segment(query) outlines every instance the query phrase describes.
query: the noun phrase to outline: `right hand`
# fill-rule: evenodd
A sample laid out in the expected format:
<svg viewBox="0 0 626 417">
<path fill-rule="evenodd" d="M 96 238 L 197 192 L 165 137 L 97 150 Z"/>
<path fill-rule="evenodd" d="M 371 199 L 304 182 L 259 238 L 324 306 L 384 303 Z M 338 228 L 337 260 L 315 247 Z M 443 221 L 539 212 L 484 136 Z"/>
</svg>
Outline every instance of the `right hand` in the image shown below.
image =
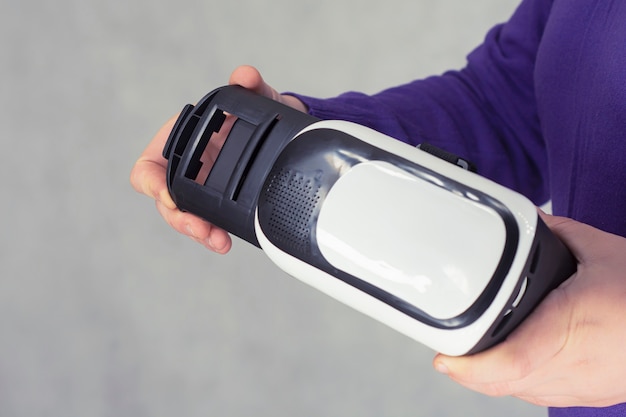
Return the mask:
<svg viewBox="0 0 626 417">
<path fill-rule="evenodd" d="M 148 196 L 155 200 L 157 209 L 161 215 L 170 226 L 179 232 L 191 238 L 214 252 L 224 254 L 230 250 L 232 243 L 230 236 L 227 232 L 190 213 L 179 211 L 169 193 L 166 182 L 166 173 L 167 161 L 162 155 L 162 150 L 178 116 L 177 114 L 165 123 L 147 146 L 133 167 L 130 176 L 130 181 L 135 190 Z M 238 84 L 253 91 L 301 111 L 306 111 L 304 104 L 294 96 L 283 96 L 265 82 L 257 69 L 249 66 L 241 66 L 234 70 L 229 79 L 229 85 Z M 224 137 L 216 139 L 216 143 L 223 142 L 227 133 L 221 133 Z M 228 131 L 225 127 L 222 131 Z"/>
</svg>

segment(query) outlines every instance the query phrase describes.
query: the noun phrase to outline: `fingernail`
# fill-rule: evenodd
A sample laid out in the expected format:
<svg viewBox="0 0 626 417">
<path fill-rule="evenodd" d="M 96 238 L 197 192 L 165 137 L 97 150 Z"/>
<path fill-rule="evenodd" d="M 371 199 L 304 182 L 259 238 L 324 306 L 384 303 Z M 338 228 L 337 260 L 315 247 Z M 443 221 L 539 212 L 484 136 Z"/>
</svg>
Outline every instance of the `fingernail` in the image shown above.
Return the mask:
<svg viewBox="0 0 626 417">
<path fill-rule="evenodd" d="M 197 238 L 196 237 L 190 224 L 186 224 L 185 229 L 188 235 L 193 238 Z"/>
<path fill-rule="evenodd" d="M 448 374 L 449 372 L 449 370 L 445 363 L 438 361 L 437 363 L 436 361 L 435 367 L 436 371 L 437 371 L 443 374 Z"/>
<path fill-rule="evenodd" d="M 216 249 L 210 237 L 207 237 L 204 241 L 205 246 L 206 246 L 210 249 L 214 251 L 216 250 Z"/>
</svg>

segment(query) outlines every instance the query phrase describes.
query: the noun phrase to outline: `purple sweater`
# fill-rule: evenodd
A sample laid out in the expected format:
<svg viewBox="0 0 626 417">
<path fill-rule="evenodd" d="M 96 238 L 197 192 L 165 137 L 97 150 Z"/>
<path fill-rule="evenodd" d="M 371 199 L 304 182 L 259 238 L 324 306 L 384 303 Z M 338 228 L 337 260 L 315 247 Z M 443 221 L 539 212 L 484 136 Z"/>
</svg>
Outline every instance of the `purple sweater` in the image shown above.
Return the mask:
<svg viewBox="0 0 626 417">
<path fill-rule="evenodd" d="M 299 96 L 309 107 L 311 114 L 324 119 L 345 119 L 365 125 L 411 144 L 428 142 L 470 159 L 477 165 L 480 173 L 524 194 L 539 204 L 551 199 L 554 214 L 570 217 L 622 236 L 626 236 L 626 0 L 524 0 L 509 21 L 492 29 L 481 46 L 469 54 L 466 68 L 386 90 L 371 96 L 351 91 L 330 100 Z M 626 416 L 626 404 L 603 409 L 582 408 L 550 409 L 550 417 Z"/>
</svg>

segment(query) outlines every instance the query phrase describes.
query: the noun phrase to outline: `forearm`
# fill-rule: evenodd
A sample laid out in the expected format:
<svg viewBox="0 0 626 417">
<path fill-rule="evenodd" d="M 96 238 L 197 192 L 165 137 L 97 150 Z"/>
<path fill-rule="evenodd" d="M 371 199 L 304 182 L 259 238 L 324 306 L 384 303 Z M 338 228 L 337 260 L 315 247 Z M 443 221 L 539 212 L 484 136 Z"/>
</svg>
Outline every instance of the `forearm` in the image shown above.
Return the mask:
<svg viewBox="0 0 626 417">
<path fill-rule="evenodd" d="M 425 141 L 469 159 L 477 165 L 481 174 L 525 193 L 538 202 L 545 200 L 545 193 L 541 178 L 542 162 L 533 161 L 533 155 L 543 155 L 543 144 L 537 133 L 514 128 L 490 109 L 490 105 L 480 98 L 464 80 L 465 74 L 460 72 L 451 72 L 438 77 L 434 77 L 389 89 L 372 96 L 354 92 L 346 93 L 331 99 L 320 99 L 298 96 L 309 107 L 309 113 L 322 119 L 338 119 L 350 121 L 364 125 L 414 146 Z"/>
</svg>

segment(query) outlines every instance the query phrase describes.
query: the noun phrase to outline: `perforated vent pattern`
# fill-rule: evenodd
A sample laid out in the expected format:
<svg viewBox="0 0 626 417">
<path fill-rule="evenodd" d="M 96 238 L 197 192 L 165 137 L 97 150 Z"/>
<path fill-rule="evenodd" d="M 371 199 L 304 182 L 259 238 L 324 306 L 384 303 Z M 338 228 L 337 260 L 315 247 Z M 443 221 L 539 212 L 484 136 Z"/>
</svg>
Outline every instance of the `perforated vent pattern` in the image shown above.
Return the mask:
<svg viewBox="0 0 626 417">
<path fill-rule="evenodd" d="M 310 233 L 312 218 L 316 207 L 320 200 L 320 184 L 315 178 L 294 170 L 282 169 L 272 177 L 266 192 L 266 202 L 273 206 L 268 225 L 270 229 L 269 231 L 275 240 L 292 249 L 307 254 L 310 250 Z"/>
</svg>

